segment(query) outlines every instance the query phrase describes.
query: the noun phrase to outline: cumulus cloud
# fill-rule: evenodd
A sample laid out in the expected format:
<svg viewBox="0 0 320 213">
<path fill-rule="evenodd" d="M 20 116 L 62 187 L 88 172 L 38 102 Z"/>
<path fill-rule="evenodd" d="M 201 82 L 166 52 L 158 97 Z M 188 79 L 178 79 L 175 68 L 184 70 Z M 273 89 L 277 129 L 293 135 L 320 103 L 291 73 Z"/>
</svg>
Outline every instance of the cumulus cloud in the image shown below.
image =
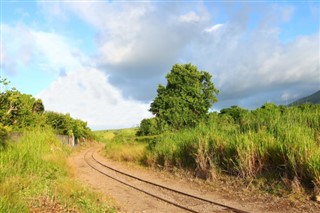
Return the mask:
<svg viewBox="0 0 320 213">
<path fill-rule="evenodd" d="M 300 93 L 313 91 L 310 88 L 306 91 L 306 85 L 312 86 L 314 90 L 319 89 L 319 74 L 320 70 L 319 63 L 319 51 L 317 47 L 319 43 L 318 35 L 302 36 L 287 44 L 283 44 L 278 40 L 276 35 L 272 36 L 263 32 L 255 31 L 250 33 L 238 34 L 231 34 L 235 30 L 229 25 L 224 29 L 224 33 L 217 35 L 223 37 L 228 37 L 228 39 L 216 38 L 217 34 L 213 35 L 211 40 L 207 41 L 213 46 L 199 49 L 201 54 L 194 58 L 205 66 L 204 67 L 214 69 L 214 74 L 218 80 L 217 85 L 221 92 L 220 99 L 221 101 L 237 99 L 247 99 L 259 94 L 263 91 L 265 94 L 265 99 L 260 99 L 259 105 L 268 100 L 271 101 L 280 101 L 276 98 L 280 97 L 284 90 L 291 89 L 293 93 L 295 89 Z M 205 58 L 204 55 L 212 55 L 214 59 Z M 304 85 L 305 89 L 303 91 L 299 91 Z M 246 105 L 250 105 L 249 101 Z"/>
<path fill-rule="evenodd" d="M 116 128 L 121 128 L 137 126 L 143 118 L 152 116 L 148 111 L 149 105 L 132 99 L 124 98 L 120 91 L 109 83 L 106 73 L 93 68 L 94 63 L 89 62 L 89 56 L 85 55 L 77 46 L 77 43 L 68 38 L 56 33 L 36 30 L 26 26 L 20 25 L 15 27 L 7 26 L 3 27 L 5 36 L 2 56 L 1 60 L 6 72 L 13 70 L 18 72 L 17 68 L 22 67 L 27 67 L 31 60 L 36 63 L 37 67 L 43 71 L 55 75 L 57 79 L 47 88 L 40 92 L 37 96 L 42 99 L 47 110 L 68 113 L 75 117 L 88 121 L 90 127 L 95 129 Z M 26 37 L 21 37 L 22 33 Z"/>
<path fill-rule="evenodd" d="M 149 117 L 152 115 L 148 112 L 149 104 L 144 104 L 135 100 L 126 99 L 122 96 L 121 92 L 110 84 L 106 75 L 97 69 L 87 68 L 76 72 L 70 73 L 63 77 L 61 77 L 51 84 L 48 88 L 41 92 L 38 96 L 42 99 L 47 110 L 58 111 L 58 112 L 71 113 L 72 116 L 86 120 L 93 129 L 105 129 L 133 127 L 137 126 L 143 118 Z"/>
<path fill-rule="evenodd" d="M 192 44 L 210 20 L 210 16 L 206 8 L 202 3 L 192 3 L 194 4 L 183 3 L 157 4 L 152 2 L 132 3 L 123 3 L 88 2 L 84 3 L 65 3 L 65 7 L 74 15 L 80 18 L 97 30 L 98 62 L 100 69 L 105 71 L 110 77 L 110 82 L 121 89 L 126 96 L 136 98 L 142 100 L 150 100 L 154 95 L 156 90 L 156 86 L 159 82 L 170 69 L 173 64 L 183 60 L 184 51 L 189 48 L 187 44 Z M 146 89 L 146 85 L 151 85 L 155 88 L 151 90 Z"/>
<path fill-rule="evenodd" d="M 60 70 L 64 70 L 66 72 L 76 70 L 81 68 L 84 64 L 88 63 L 86 58 L 79 49 L 75 46 L 73 41 L 55 33 L 51 33 L 40 31 L 32 31 L 31 33 L 35 41 L 34 43 L 36 50 L 36 55 L 38 62 L 43 67 L 50 69 L 46 71 L 56 72 L 60 72 Z"/>
<path fill-rule="evenodd" d="M 13 26 L 2 24 L 2 33 L 3 37 L 2 52 L 3 50 L 2 59 L 2 64 L 4 71 L 8 74 L 13 74 L 18 72 L 19 68 L 24 68 L 29 66 L 33 62 L 40 69 L 46 72 L 52 73 L 53 75 L 57 75 L 62 69 L 66 72 L 81 68 L 85 64 L 89 64 L 87 57 L 83 55 L 81 51 L 76 47 L 76 43 L 72 40 L 53 32 L 46 32 L 33 29 L 26 25 L 20 24 Z"/>
<path fill-rule="evenodd" d="M 319 89 L 320 76 L 319 55 L 319 33 L 315 33 L 310 35 L 302 35 L 287 43 L 281 42 L 280 38 L 281 30 L 279 26 L 282 22 L 289 21 L 294 12 L 294 8 L 290 7 L 276 7 L 266 11 L 264 15 L 255 28 L 249 28 L 246 14 L 237 13 L 227 22 L 223 24 L 222 28 L 218 25 L 214 25 L 206 30 L 206 34 L 193 49 L 197 49 L 197 53 L 191 57 L 196 64 L 200 64 L 203 69 L 211 71 L 214 76 L 216 86 L 220 89 L 219 102 L 216 107 L 226 107 L 232 105 L 240 105 L 251 108 L 261 106 L 264 102 L 269 101 L 275 102 L 279 104 L 285 104 L 283 97 L 283 93 L 287 93 L 288 101 L 292 101 L 296 98 L 309 94 Z M 219 26 L 219 30 L 216 30 L 215 26 Z M 214 29 L 209 33 L 210 29 Z"/>
<path fill-rule="evenodd" d="M 229 19 L 224 23 L 215 23 L 210 19 L 216 15 L 210 13 L 208 4 L 198 3 L 189 4 L 185 3 L 156 4 L 151 2 L 133 3 L 116 3 L 96 2 L 76 3 L 68 2 L 63 5 L 65 10 L 70 12 L 96 28 L 97 34 L 98 57 L 97 64 L 109 77 L 109 82 L 121 89 L 125 96 L 149 102 L 155 95 L 157 83 L 164 83 L 164 76 L 170 69 L 173 64 L 179 62 L 191 62 L 212 73 L 217 86 L 221 90 L 220 101 L 227 103 L 231 101 L 238 103 L 259 104 L 266 101 L 262 98 L 257 98 L 257 94 L 264 92 L 264 97 L 270 101 L 282 101 L 281 97 L 284 91 L 292 93 L 306 93 L 317 88 L 317 84 L 319 72 L 319 43 L 318 34 L 299 37 L 289 43 L 285 44 L 280 41 L 281 30 L 280 25 L 290 21 L 295 14 L 295 6 L 287 5 L 258 5 L 243 4 L 239 7 L 231 7 L 227 3 L 225 11 Z M 249 27 L 249 15 L 253 10 L 259 14 L 256 25 L 253 29 Z M 209 4 L 214 8 L 214 4 Z"/>
<path fill-rule="evenodd" d="M 200 2 L 184 3 L 127 2 L 88 1 L 84 2 L 60 1 L 54 5 L 53 13 L 47 15 L 52 22 L 59 15 L 64 20 L 76 18 L 87 24 L 96 34 L 95 41 L 97 51 L 92 58 L 79 48 L 74 38 L 67 38 L 57 33 L 29 29 L 21 26 L 4 28 L 5 37 L 3 60 L 6 68 L 17 66 L 14 57 L 24 58 L 19 63 L 27 64 L 35 58 L 42 68 L 56 73 L 58 80 L 40 94 L 49 109 L 73 113 L 73 115 L 87 120 L 98 129 L 104 125 L 108 127 L 123 127 L 137 124 L 147 111 L 147 103 L 155 97 L 157 83 L 165 83 L 165 75 L 174 63 L 193 63 L 201 69 L 212 73 L 214 82 L 220 91 L 218 108 L 234 105 L 240 105 L 246 107 L 256 107 L 267 101 L 283 103 L 289 99 L 308 94 L 319 88 L 320 76 L 319 55 L 319 32 L 297 37 L 285 43 L 281 41 L 282 25 L 291 21 L 297 10 L 291 5 L 260 4 L 229 7 L 229 2 L 225 11 L 213 4 Z M 50 4 L 39 2 L 45 12 L 50 13 Z M 252 10 L 255 10 L 255 24 L 250 23 Z M 216 19 L 219 15 L 213 14 L 225 12 L 223 20 Z M 69 25 L 67 21 L 62 23 Z"/>
</svg>

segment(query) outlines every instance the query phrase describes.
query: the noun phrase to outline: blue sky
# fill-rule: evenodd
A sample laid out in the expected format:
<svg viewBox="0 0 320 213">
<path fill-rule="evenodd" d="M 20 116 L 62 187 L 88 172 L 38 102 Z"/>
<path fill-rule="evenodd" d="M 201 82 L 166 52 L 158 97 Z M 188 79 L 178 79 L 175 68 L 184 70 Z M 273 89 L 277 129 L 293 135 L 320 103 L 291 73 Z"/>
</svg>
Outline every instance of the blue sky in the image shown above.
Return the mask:
<svg viewBox="0 0 320 213">
<path fill-rule="evenodd" d="M 320 22 L 319 1 L 227 1 L 140 1 L 14 1 L 2 0 L 1 5 L 1 74 L 11 81 L 11 85 L 26 93 L 31 94 L 42 99 L 47 110 L 71 113 L 75 117 L 88 121 L 89 125 L 94 129 L 119 128 L 136 126 L 143 118 L 151 116 L 148 111 L 149 105 L 155 96 L 158 83 L 166 84 L 165 76 L 170 70 L 173 64 L 190 62 L 197 65 L 199 69 L 209 71 L 213 76 L 213 80 L 220 93 L 218 97 L 219 102 L 212 107 L 217 110 L 234 105 L 249 108 L 256 108 L 267 102 L 274 102 L 278 104 L 285 104 L 320 89 L 320 47 L 319 28 Z"/>
</svg>

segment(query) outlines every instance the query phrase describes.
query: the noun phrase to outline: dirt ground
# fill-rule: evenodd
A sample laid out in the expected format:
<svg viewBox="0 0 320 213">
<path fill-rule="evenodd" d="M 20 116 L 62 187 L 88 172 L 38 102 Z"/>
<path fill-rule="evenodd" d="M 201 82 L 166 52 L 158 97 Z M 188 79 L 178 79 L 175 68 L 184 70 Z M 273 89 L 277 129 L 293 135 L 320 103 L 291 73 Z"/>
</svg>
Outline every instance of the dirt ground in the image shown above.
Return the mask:
<svg viewBox="0 0 320 213">
<path fill-rule="evenodd" d="M 282 198 L 269 195 L 265 193 L 254 192 L 246 189 L 233 186 L 222 180 L 218 180 L 208 183 L 208 182 L 184 175 L 174 174 L 149 168 L 145 168 L 131 163 L 117 162 L 105 158 L 101 152 L 96 152 L 95 157 L 100 161 L 122 171 L 156 183 L 199 196 L 204 197 L 210 200 L 250 212 L 320 212 L 320 204 L 307 199 L 299 202 L 290 200 L 289 198 Z M 95 144 L 94 147 L 84 148 L 73 153 L 70 157 L 68 162 L 74 173 L 76 179 L 85 184 L 109 197 L 114 198 L 121 213 L 122 212 L 185 212 L 178 208 L 164 202 L 151 197 L 150 196 L 117 182 L 97 172 L 87 165 L 84 159 L 86 151 L 93 148 L 101 149 L 104 146 L 100 144 Z"/>
</svg>

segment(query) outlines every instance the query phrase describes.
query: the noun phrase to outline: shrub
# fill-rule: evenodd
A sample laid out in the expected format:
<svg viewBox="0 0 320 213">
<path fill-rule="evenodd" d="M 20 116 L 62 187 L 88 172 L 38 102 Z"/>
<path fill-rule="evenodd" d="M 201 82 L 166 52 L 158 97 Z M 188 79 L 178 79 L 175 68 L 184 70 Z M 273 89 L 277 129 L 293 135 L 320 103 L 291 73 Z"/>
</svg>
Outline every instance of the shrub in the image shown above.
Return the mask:
<svg viewBox="0 0 320 213">
<path fill-rule="evenodd" d="M 160 128 L 159 126 L 159 122 L 156 121 L 159 119 L 155 118 L 151 118 L 147 119 L 143 119 L 140 124 L 139 130 L 137 132 L 137 136 L 141 136 L 156 135 L 160 133 L 161 126 Z"/>
<path fill-rule="evenodd" d="M 4 127 L 0 122 L 0 150 L 4 148 L 5 148 L 7 139 L 8 139 L 9 135 L 9 131 L 8 127 Z"/>
</svg>

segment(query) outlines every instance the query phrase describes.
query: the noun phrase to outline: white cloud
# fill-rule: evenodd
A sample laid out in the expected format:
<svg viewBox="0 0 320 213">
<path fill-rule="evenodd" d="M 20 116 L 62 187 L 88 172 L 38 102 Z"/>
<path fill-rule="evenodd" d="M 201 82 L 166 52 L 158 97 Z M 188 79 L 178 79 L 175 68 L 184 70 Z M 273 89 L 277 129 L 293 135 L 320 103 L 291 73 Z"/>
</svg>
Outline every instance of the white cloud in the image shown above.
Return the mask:
<svg viewBox="0 0 320 213">
<path fill-rule="evenodd" d="M 143 118 L 152 116 L 148 111 L 149 105 L 132 99 L 126 99 L 122 96 L 121 92 L 109 83 L 105 73 L 89 67 L 88 56 L 84 55 L 77 47 L 75 42 L 57 33 L 35 30 L 22 25 L 14 27 L 7 26 L 3 27 L 5 36 L 4 43 L 7 45 L 2 47 L 4 51 L 2 56 L 3 66 L 9 70 L 15 69 L 21 66 L 27 66 L 31 62 L 36 63 L 37 67 L 58 77 L 49 87 L 45 89 L 37 96 L 43 100 L 46 110 L 68 113 L 77 118 L 88 121 L 89 126 L 98 129 L 132 127 L 138 125 Z M 23 33 L 24 37 L 20 37 Z"/>
<path fill-rule="evenodd" d="M 125 95 L 143 100 L 150 99 L 154 94 L 156 90 L 156 86 L 159 82 L 170 69 L 173 64 L 183 60 L 184 55 L 190 52 L 185 50 L 200 38 L 204 28 L 207 27 L 211 19 L 206 7 L 201 3 L 183 3 L 157 4 L 153 2 L 133 3 L 123 3 L 87 2 L 85 3 L 64 3 L 66 9 L 90 25 L 94 27 L 97 32 L 97 47 L 98 51 L 96 60 L 100 68 L 110 75 L 110 82 L 121 89 Z M 155 87 L 152 89 L 146 89 L 146 85 Z"/>
<path fill-rule="evenodd" d="M 198 54 L 193 60 L 198 61 L 207 69 L 212 70 L 216 78 L 216 84 L 221 92 L 220 101 L 237 99 L 247 100 L 263 92 L 264 94 L 263 98 L 259 98 L 259 103 L 254 103 L 260 105 L 266 101 L 280 101 L 277 99 L 284 91 L 289 90 L 290 93 L 296 93 L 301 94 L 319 89 L 320 76 L 319 55 L 319 51 L 318 47 L 319 43 L 318 34 L 298 37 L 290 43 L 286 44 L 281 43 L 276 35 L 265 33 L 269 29 L 265 27 L 263 32 L 260 29 L 252 31 L 240 31 L 234 34 L 233 26 L 228 23 L 222 33 L 212 35 L 211 39 L 206 41 L 209 45 L 205 47 L 200 43 L 198 47 Z M 204 57 L 207 55 L 213 56 L 212 58 Z M 290 98 L 295 98 L 291 95 Z"/>
<path fill-rule="evenodd" d="M 152 115 L 148 112 L 149 104 L 144 104 L 138 101 L 125 99 L 119 91 L 109 83 L 107 78 L 104 73 L 96 69 L 88 68 L 67 74 L 67 76 L 61 77 L 50 85 L 50 86 L 39 94 L 38 97 L 42 99 L 47 110 L 69 113 L 74 117 L 88 121 L 89 126 L 95 129 L 124 128 L 137 126 L 143 118 L 149 117 Z"/>
<path fill-rule="evenodd" d="M 75 42 L 60 35 L 55 33 L 51 33 L 40 31 L 32 31 L 31 33 L 35 41 L 34 45 L 36 49 L 36 57 L 38 58 L 37 62 L 42 64 L 42 67 L 46 67 L 52 72 L 59 72 L 63 67 L 67 72 L 70 71 L 80 69 L 85 62 L 86 64 L 86 60 L 80 50 L 76 48 Z"/>
<path fill-rule="evenodd" d="M 210 27 L 205 29 L 205 32 L 214 32 L 220 29 L 225 25 L 223 24 L 217 24 L 215 25 L 214 25 Z"/>
<path fill-rule="evenodd" d="M 193 11 L 192 11 L 190 12 L 189 12 L 186 14 L 179 17 L 179 21 L 184 22 L 200 22 L 202 19 L 202 17 L 197 14 Z"/>
<path fill-rule="evenodd" d="M 206 4 L 155 4 L 151 2 L 137 3 L 122 3 L 88 2 L 86 3 L 65 3 L 66 9 L 97 29 L 98 39 L 99 59 L 98 63 L 110 77 L 110 82 L 120 88 L 126 96 L 134 97 L 143 100 L 150 100 L 156 92 L 156 86 L 170 69 L 173 64 L 181 61 L 194 63 L 202 69 L 210 71 L 215 76 L 214 80 L 221 91 L 221 100 L 233 99 L 235 97 L 245 99 L 262 91 L 280 91 L 275 95 L 281 96 L 281 89 L 293 84 L 297 84 L 297 88 L 307 84 L 315 84 L 319 70 L 317 45 L 311 45 L 320 43 L 316 36 L 307 36 L 299 38 L 288 44 L 281 43 L 279 36 L 281 32 L 280 24 L 291 21 L 296 9 L 289 5 L 263 5 L 255 9 L 261 18 L 254 29 L 248 29 L 249 13 L 254 9 L 244 5 L 243 7 L 227 9 L 228 17 L 226 24 L 213 23 L 209 9 Z"/>
<path fill-rule="evenodd" d="M 43 71 L 52 73 L 54 75 L 59 74 L 60 70 L 64 68 L 67 72 L 81 68 L 83 64 L 88 64 L 87 57 L 83 55 L 81 51 L 77 48 L 77 44 L 72 39 L 68 39 L 54 32 L 46 32 L 32 29 L 28 26 L 20 24 L 13 26 L 2 24 L 3 44 L 2 49 L 3 53 L 2 58 L 3 67 L 6 73 L 14 73 L 18 72 L 19 68 L 22 68 L 26 67 L 32 63 Z"/>
<path fill-rule="evenodd" d="M 193 63 L 203 70 L 213 73 L 215 85 L 221 90 L 220 103 L 232 105 L 245 102 L 249 105 L 258 105 L 266 101 L 281 99 L 285 91 L 289 98 L 299 94 L 319 88 L 319 34 L 301 36 L 285 44 L 279 40 L 284 22 L 290 22 L 295 14 L 295 7 L 288 6 L 265 7 L 263 3 L 258 10 L 259 18 L 252 29 L 250 23 L 250 10 L 245 6 L 231 8 L 222 24 L 214 16 L 213 11 L 221 12 L 218 7 L 213 10 L 214 4 L 192 3 L 164 3 L 144 2 L 140 3 L 95 1 L 83 2 L 61 2 L 55 5 L 49 20 L 54 21 L 56 16 L 63 16 L 63 20 L 78 18 L 91 26 L 87 30 L 95 30 L 96 58 L 91 58 L 79 49 L 74 38 L 67 38 L 55 32 L 45 32 L 20 26 L 5 29 L 8 33 L 4 48 L 3 60 L 8 68 L 16 63 L 16 58 L 23 58 L 20 63 L 27 64 L 34 60 L 41 65 L 41 69 L 56 72 L 62 70 L 63 75 L 41 94 L 48 109 L 66 112 L 70 112 L 75 116 L 88 120 L 90 125 L 99 128 L 107 124 L 106 128 L 136 125 L 144 116 L 148 106 L 138 101 L 126 98 L 131 97 L 148 102 L 154 97 L 157 84 L 165 82 L 164 76 L 175 62 Z M 50 4 L 46 4 L 45 12 L 50 13 Z M 88 64 L 97 68 L 87 70 Z"/>
</svg>

